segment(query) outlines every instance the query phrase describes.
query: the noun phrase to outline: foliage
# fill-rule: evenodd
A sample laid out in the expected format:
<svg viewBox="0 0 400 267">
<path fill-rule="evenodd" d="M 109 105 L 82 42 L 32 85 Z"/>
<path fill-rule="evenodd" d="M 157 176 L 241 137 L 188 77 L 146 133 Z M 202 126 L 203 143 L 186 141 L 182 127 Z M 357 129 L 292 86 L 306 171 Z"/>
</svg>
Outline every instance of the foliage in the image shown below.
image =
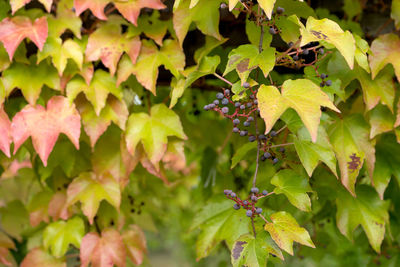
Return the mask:
<svg viewBox="0 0 400 267">
<path fill-rule="evenodd" d="M 83 266 L 250 266 L 399 266 L 400 213 L 400 104 L 398 91 L 400 78 L 400 1 L 365 1 L 225 0 L 0 0 L 0 266 Z"/>
</svg>

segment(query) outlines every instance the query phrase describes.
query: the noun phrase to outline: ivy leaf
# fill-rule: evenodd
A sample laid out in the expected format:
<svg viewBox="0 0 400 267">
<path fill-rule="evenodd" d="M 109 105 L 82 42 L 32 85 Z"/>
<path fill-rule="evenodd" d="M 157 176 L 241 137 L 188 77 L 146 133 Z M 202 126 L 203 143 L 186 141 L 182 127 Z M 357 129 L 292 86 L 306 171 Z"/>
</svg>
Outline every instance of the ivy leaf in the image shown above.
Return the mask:
<svg viewBox="0 0 400 267">
<path fill-rule="evenodd" d="M 93 267 L 113 267 L 115 263 L 115 265 L 119 267 L 125 267 L 126 255 L 126 251 L 124 245 L 123 240 L 119 233 L 113 229 L 104 229 L 101 234 L 101 238 L 97 233 L 91 232 L 85 235 L 82 240 L 80 253 L 81 265 L 83 267 L 87 267 L 91 261 Z"/>
<path fill-rule="evenodd" d="M 122 16 L 135 25 L 137 25 L 137 19 L 140 13 L 140 10 L 143 8 L 162 9 L 166 7 L 160 0 L 136 0 L 118 1 L 114 0 L 113 2 L 115 6 L 122 15 Z M 104 13 L 104 9 L 109 2 L 112 2 L 109 0 L 74 0 L 74 4 L 76 11 L 76 15 L 79 16 L 85 9 L 90 9 L 96 17 L 103 20 L 108 20 Z"/>
<path fill-rule="evenodd" d="M 27 4 L 31 2 L 31 0 L 10 0 L 10 4 L 12 9 L 12 14 L 14 15 L 16 11 Z M 48 12 L 52 11 L 51 10 L 52 2 L 54 1 L 50 0 L 39 0 L 39 2 L 43 4 L 47 11 Z"/>
<path fill-rule="evenodd" d="M 236 151 L 232 159 L 231 169 L 235 167 L 249 152 L 257 148 L 257 143 L 253 142 L 255 143 L 247 143 L 242 146 L 238 149 Z"/>
<path fill-rule="evenodd" d="M 264 11 L 266 15 L 270 20 L 272 16 L 272 13 L 276 0 L 257 0 L 257 1 L 261 7 Z"/>
<path fill-rule="evenodd" d="M 295 172 L 291 170 L 287 169 L 288 170 L 282 170 L 275 174 L 270 183 L 277 187 L 273 191 L 277 194 L 284 194 L 292 204 L 301 210 L 308 212 L 311 211 L 311 202 L 307 192 L 313 192 L 308 182 L 308 178 Z"/>
<path fill-rule="evenodd" d="M 170 19 L 168 22 L 160 18 L 160 12 L 154 10 L 151 15 L 140 16 L 137 23 L 138 23 L 137 27 L 130 25 L 127 36 L 128 38 L 133 37 L 139 36 L 143 33 L 148 37 L 154 40 L 158 45 L 162 46 L 163 39 L 168 29 L 171 25 L 172 21 Z"/>
<path fill-rule="evenodd" d="M 42 267 L 67 267 L 66 263 L 59 259 L 54 258 L 53 256 L 49 254 L 41 248 L 34 248 L 28 253 L 24 259 L 21 264 L 21 267 L 41 266 Z"/>
<path fill-rule="evenodd" d="M 232 248 L 231 253 L 231 261 L 233 266 L 236 267 L 248 266 L 249 267 L 262 267 L 266 266 L 268 257 L 270 253 L 277 256 L 283 260 L 283 256 L 281 251 L 279 249 L 273 242 L 265 231 L 260 231 L 262 232 L 258 232 L 256 238 L 251 234 L 245 234 L 239 237 L 235 242 Z"/>
<path fill-rule="evenodd" d="M 57 221 L 50 224 L 46 227 L 43 233 L 43 245 L 46 250 L 50 249 L 51 253 L 57 258 L 64 256 L 68 249 L 70 244 L 78 248 L 80 247 L 81 241 L 85 233 L 85 226 L 83 220 L 79 217 L 75 217 L 67 221 Z"/>
<path fill-rule="evenodd" d="M 174 6 L 173 22 L 173 26 L 181 47 L 186 36 L 190 26 L 192 22 L 196 23 L 197 28 L 205 35 L 210 35 L 219 40 L 223 39 L 222 38 L 219 32 L 219 21 L 220 15 L 219 11 L 220 1 L 216 0 L 205 0 L 199 1 L 199 3 L 192 8 L 190 8 L 190 0 L 182 0 L 179 4 Z M 203 15 L 204 10 L 207 10 L 207 16 Z"/>
<path fill-rule="evenodd" d="M 160 161 L 167 150 L 168 136 L 175 136 L 182 139 L 186 139 L 180 120 L 177 114 L 168 108 L 163 104 L 159 104 L 157 105 L 153 105 L 149 115 L 145 113 L 134 113 L 130 115 L 128 119 L 125 138 L 126 140 L 128 150 L 131 155 L 135 155 L 136 148 L 139 142 L 142 142 L 145 151 L 152 164 L 157 166 L 159 161 Z"/>
<path fill-rule="evenodd" d="M 59 76 L 63 76 L 62 75 L 67 65 L 68 59 L 72 59 L 77 65 L 82 70 L 83 58 L 83 51 L 78 43 L 71 39 L 66 40 L 64 44 L 60 38 L 54 38 L 50 37 L 45 44 L 42 51 L 38 52 L 37 57 L 38 55 L 37 63 L 39 63 L 44 59 L 48 57 L 52 57 L 52 62 L 58 71 Z"/>
<path fill-rule="evenodd" d="M 93 33 L 89 36 L 85 54 L 86 56 L 86 61 L 94 61 L 101 59 L 102 63 L 109 69 L 112 76 L 115 74 L 116 68 L 122 54 L 125 52 L 129 55 L 133 65 L 135 63 L 140 51 L 141 43 L 139 37 L 131 38 L 127 38 L 126 34 L 123 35 L 120 33 L 121 29 L 121 24 L 113 22 L 115 23 L 107 23 L 102 25 Z"/>
<path fill-rule="evenodd" d="M 16 250 L 15 244 L 14 243 L 6 234 L 1 232 L 0 235 L 0 263 L 5 265 L 8 266 L 13 266 L 10 258 L 13 258 L 9 250 L 10 249 Z"/>
<path fill-rule="evenodd" d="M 392 64 L 394 68 L 397 79 L 400 80 L 400 63 L 397 59 L 400 55 L 400 38 L 394 34 L 391 33 L 387 34 L 381 35 L 372 42 L 371 47 L 371 51 L 373 53 L 369 56 L 370 68 L 371 66 L 372 79 L 374 79 L 381 70 L 388 64 Z"/>
<path fill-rule="evenodd" d="M 336 218 L 338 227 L 341 233 L 351 240 L 355 229 L 360 225 L 362 226 L 368 238 L 370 244 L 377 253 L 380 253 L 380 246 L 384 238 L 385 230 L 385 224 L 389 222 L 389 217 L 388 210 L 390 203 L 387 201 L 380 200 L 376 192 L 371 187 L 364 185 L 357 186 L 357 197 L 355 198 L 347 192 L 340 189 L 338 197 L 336 200 L 337 208 Z"/>
<path fill-rule="evenodd" d="M 120 63 L 117 75 L 118 75 L 117 85 L 126 80 L 127 80 L 130 75 L 134 74 L 139 82 L 147 89 L 156 95 L 156 83 L 158 75 L 158 68 L 162 65 L 172 73 L 175 77 L 179 77 L 179 71 L 183 71 L 185 64 L 185 56 L 181 49 L 176 41 L 167 38 L 164 42 L 160 50 L 158 50 L 155 44 L 151 41 L 143 41 L 141 50 L 138 58 L 136 64 L 132 64 L 131 60 L 127 57 L 123 57 Z"/>
<path fill-rule="evenodd" d="M 109 73 L 99 69 L 95 71 L 94 75 L 89 86 L 82 77 L 76 77 L 69 81 L 66 87 L 67 96 L 69 101 L 71 102 L 77 97 L 80 92 L 83 92 L 88 100 L 91 102 L 94 107 L 95 113 L 99 116 L 101 111 L 106 105 L 106 101 L 109 94 L 113 95 L 119 99 L 122 99 L 122 92 L 121 88 L 116 86 L 116 79 L 109 74 Z"/>
<path fill-rule="evenodd" d="M 5 91 L 7 96 L 12 92 L 14 88 L 19 88 L 27 101 L 32 105 L 35 105 L 37 100 L 40 95 L 42 87 L 45 85 L 55 90 L 60 90 L 60 79 L 55 68 L 44 61 L 37 65 L 32 63 L 28 65 L 21 63 L 14 63 L 7 69 L 3 73 L 2 81 L 4 85 Z M 29 82 L 28 84 L 27 79 Z"/>
<path fill-rule="evenodd" d="M 118 209 L 121 201 L 121 196 L 120 187 L 117 181 L 109 174 L 105 174 L 101 176 L 97 176 L 93 173 L 86 172 L 79 174 L 79 177 L 75 178 L 69 186 L 67 190 L 67 205 L 70 206 L 74 204 L 79 201 L 81 205 L 83 213 L 88 217 L 90 224 L 93 224 L 93 219 L 99 207 L 101 201 L 105 200 Z"/>
<path fill-rule="evenodd" d="M 79 149 L 79 141 L 81 124 L 79 114 L 74 105 L 69 105 L 67 99 L 61 96 L 54 96 L 48 101 L 46 110 L 42 105 L 35 106 L 29 105 L 25 106 L 22 110 L 15 115 L 12 121 L 11 127 L 14 144 L 14 154 L 30 135 L 32 138 L 33 147 L 34 147 L 45 166 L 47 165 L 47 160 L 57 140 L 60 133 L 64 133 L 70 139 L 77 149 Z"/>
<path fill-rule="evenodd" d="M 308 233 L 304 228 L 300 227 L 295 219 L 288 212 L 281 211 L 270 215 L 271 223 L 266 223 L 264 227 L 270 234 L 272 238 L 279 247 L 287 252 L 291 255 L 293 255 L 293 242 L 295 241 L 302 244 L 310 247 L 315 248 L 315 246 L 312 241 Z"/>
<path fill-rule="evenodd" d="M 313 143 L 309 134 L 304 127 L 303 127 L 297 131 L 297 135 L 294 140 L 295 149 L 308 175 L 311 177 L 314 170 L 317 166 L 320 161 L 324 162 L 337 177 L 336 170 L 336 160 L 335 155 L 333 151 L 332 145 L 330 144 L 328 136 L 324 128 L 320 126 L 318 129 L 318 134 L 317 141 Z"/>
<path fill-rule="evenodd" d="M 7 234 L 21 242 L 22 240 L 21 234 L 30 227 L 29 222 L 29 215 L 24 204 L 19 200 L 14 200 L 7 203 L 7 205 L 0 208 L 1 218 L 1 224 L 2 228 Z M 17 189 L 21 190 L 21 186 Z"/>
<path fill-rule="evenodd" d="M 0 23 L 0 40 L 3 44 L 9 56 L 11 62 L 13 58 L 14 53 L 19 45 L 25 38 L 29 38 L 40 50 L 42 50 L 48 34 L 48 26 L 46 17 L 42 17 L 37 19 L 32 23 L 29 17 L 17 16 L 16 17 L 3 19 Z"/>
<path fill-rule="evenodd" d="M 129 229 L 122 234 L 123 241 L 129 258 L 130 258 L 135 265 L 141 265 L 143 262 L 144 254 L 148 253 L 147 252 L 146 243 L 146 238 L 144 232 L 136 225 L 130 225 Z"/>
<path fill-rule="evenodd" d="M 260 67 L 263 72 L 265 78 L 273 68 L 275 64 L 275 48 L 269 47 L 265 49 L 260 53 L 258 52 L 258 48 L 254 45 L 247 44 L 249 45 L 242 45 L 237 48 L 232 50 L 228 55 L 229 59 L 225 70 L 223 75 L 225 75 L 235 68 L 243 84 L 247 80 L 250 73 L 254 68 Z"/>
<path fill-rule="evenodd" d="M 338 121 L 330 126 L 328 129 L 328 134 L 339 164 L 341 175 L 341 181 L 348 191 L 355 196 L 355 185 L 356 179 L 363 164 L 364 160 L 366 160 L 368 173 L 372 176 L 374 170 L 375 158 L 375 149 L 373 144 L 369 139 L 369 127 L 361 115 L 355 114 Z"/>
<path fill-rule="evenodd" d="M 373 109 L 369 112 L 369 123 L 371 126 L 370 135 L 370 139 L 374 138 L 378 135 L 383 133 L 386 132 L 392 131 L 394 127 L 395 118 L 393 114 L 391 112 L 388 107 L 382 105 L 378 105 Z"/>
<path fill-rule="evenodd" d="M 307 18 L 306 28 L 301 24 L 301 29 L 300 30 L 302 37 L 300 45 L 303 46 L 311 42 L 320 41 L 326 42 L 331 44 L 337 48 L 343 56 L 347 62 L 350 68 L 353 69 L 354 63 L 354 59 L 356 48 L 355 40 L 352 34 L 348 31 L 344 32 L 337 23 L 331 20 L 327 19 L 318 20 L 312 17 Z"/>
<path fill-rule="evenodd" d="M 232 201 L 226 200 L 215 199 L 203 208 L 196 216 L 191 227 L 192 230 L 200 227 L 201 231 L 196 242 L 196 250 L 197 260 L 206 257 L 217 244 L 224 240 L 225 240 L 230 248 L 231 248 L 236 239 L 240 237 L 241 235 L 249 232 L 249 222 L 244 215 L 244 211 L 242 212 L 235 211 L 232 207 Z"/>
<path fill-rule="evenodd" d="M 75 36 L 81 39 L 81 33 L 82 21 L 79 16 L 78 18 L 72 10 L 73 8 L 73 1 L 69 0 L 60 0 L 57 5 L 57 12 L 56 16 L 48 16 L 48 27 L 49 37 L 53 37 L 57 38 L 62 35 L 65 31 L 67 29 L 71 30 Z"/>
<path fill-rule="evenodd" d="M 12 142 L 11 131 L 11 123 L 6 112 L 5 112 L 3 108 L 0 108 L 0 150 L 8 157 L 10 157 L 10 146 Z"/>
<path fill-rule="evenodd" d="M 34 227 L 38 226 L 42 221 L 49 223 L 48 209 L 48 205 L 51 199 L 53 194 L 50 190 L 43 190 L 37 194 L 33 196 L 33 197 L 29 203 L 28 208 L 29 213 L 30 217 L 30 224 Z"/>
<path fill-rule="evenodd" d="M 77 103 L 77 108 L 81 116 L 85 132 L 87 133 L 90 139 L 91 146 L 94 147 L 98 139 L 107 129 L 112 121 L 116 124 L 123 130 L 125 130 L 125 125 L 128 118 L 129 113 L 127 108 L 124 102 L 117 99 L 117 98 L 111 96 L 108 97 L 106 106 L 100 112 L 99 116 L 97 116 L 91 104 L 83 97 L 78 98 Z"/>
<path fill-rule="evenodd" d="M 391 18 L 394 19 L 395 23 L 396 30 L 400 28 L 400 1 L 398 0 L 394 0 L 392 1 L 391 12 Z"/>
<path fill-rule="evenodd" d="M 341 113 L 333 104 L 329 98 L 320 88 L 310 80 L 305 79 L 289 80 L 284 81 L 281 92 L 274 86 L 261 85 L 257 95 L 259 102 L 260 113 L 266 124 L 265 134 L 269 132 L 285 110 L 291 107 L 297 112 L 310 133 L 312 141 L 315 143 L 317 138 L 318 127 L 321 115 L 320 107 L 325 106 L 337 112 Z"/>
<path fill-rule="evenodd" d="M 53 196 L 49 203 L 48 208 L 48 215 L 55 221 L 59 219 L 67 220 L 70 216 L 71 215 L 68 209 L 67 202 L 67 195 L 65 191 L 57 191 Z"/>
</svg>

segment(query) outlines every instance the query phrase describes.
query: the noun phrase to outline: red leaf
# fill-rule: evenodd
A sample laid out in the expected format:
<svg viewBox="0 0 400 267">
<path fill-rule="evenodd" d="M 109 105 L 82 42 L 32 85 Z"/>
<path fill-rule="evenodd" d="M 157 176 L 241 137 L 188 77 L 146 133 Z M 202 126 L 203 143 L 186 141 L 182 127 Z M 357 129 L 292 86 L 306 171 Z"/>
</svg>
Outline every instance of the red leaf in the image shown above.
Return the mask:
<svg viewBox="0 0 400 267">
<path fill-rule="evenodd" d="M 131 225 L 129 230 L 123 233 L 123 239 L 127 250 L 128 256 L 136 266 L 142 264 L 144 256 L 147 252 L 145 235 L 141 229 L 136 225 Z"/>
<path fill-rule="evenodd" d="M 122 267 L 125 267 L 126 261 L 126 252 L 122 238 L 118 231 L 111 229 L 106 229 L 102 231 L 102 235 L 101 237 L 96 233 L 92 232 L 85 235 L 82 240 L 80 251 L 81 267 L 87 267 L 90 261 L 93 267 L 113 267 L 114 265 Z"/>
<path fill-rule="evenodd" d="M 32 138 L 32 142 L 35 149 L 39 155 L 45 166 L 47 166 L 47 160 L 57 140 L 60 133 L 66 134 L 78 150 L 81 124 L 80 121 L 80 116 L 74 105 L 69 105 L 67 99 L 61 96 L 54 96 L 47 102 L 47 109 L 39 105 L 36 106 L 28 105 L 14 116 L 11 126 L 12 135 L 15 145 L 14 154 L 30 135 Z"/>
<path fill-rule="evenodd" d="M 39 248 L 35 248 L 29 252 L 24 259 L 20 266 L 23 267 L 31 267 L 35 266 L 46 267 L 67 267 L 66 263 L 59 260 L 55 258 L 43 250 Z"/>
<path fill-rule="evenodd" d="M 12 141 L 11 134 L 11 123 L 7 115 L 3 109 L 0 109 L 0 150 L 4 152 L 7 157 L 10 157 L 10 145 Z"/>
<path fill-rule="evenodd" d="M 64 220 L 67 220 L 71 215 L 68 209 L 67 200 L 67 195 L 65 191 L 57 191 L 52 198 L 48 206 L 48 215 L 51 216 L 54 221 L 56 221 L 60 218 Z"/>
<path fill-rule="evenodd" d="M 78 16 L 84 11 L 87 9 L 90 9 L 94 15 L 98 18 L 103 20 L 107 20 L 107 18 L 104 13 L 104 9 L 106 5 L 107 5 L 109 1 L 107 0 L 74 0 L 74 5 L 76 12 L 77 16 Z"/>
<path fill-rule="evenodd" d="M 13 16 L 15 12 L 22 7 L 28 3 L 32 1 L 33 0 L 11 0 L 10 3 L 12 10 L 12 12 Z M 49 12 L 51 11 L 52 2 L 54 1 L 50 0 L 39 0 L 45 7 L 48 13 Z"/>
<path fill-rule="evenodd" d="M 0 40 L 3 44 L 9 56 L 11 62 L 15 51 L 23 39 L 28 38 L 35 43 L 39 50 L 42 50 L 43 47 L 48 35 L 48 25 L 46 17 L 42 17 L 35 20 L 33 24 L 29 17 L 17 16 L 16 17 L 3 19 L 0 23 Z"/>
</svg>

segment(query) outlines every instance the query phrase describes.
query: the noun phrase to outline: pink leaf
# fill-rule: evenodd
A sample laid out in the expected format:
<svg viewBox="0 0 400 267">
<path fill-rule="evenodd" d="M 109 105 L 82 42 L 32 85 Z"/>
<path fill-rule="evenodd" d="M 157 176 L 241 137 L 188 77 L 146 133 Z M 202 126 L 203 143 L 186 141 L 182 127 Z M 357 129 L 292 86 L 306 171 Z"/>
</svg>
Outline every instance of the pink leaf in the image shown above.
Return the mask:
<svg viewBox="0 0 400 267">
<path fill-rule="evenodd" d="M 47 160 L 57 140 L 60 133 L 66 134 L 78 150 L 81 124 L 80 121 L 80 116 L 74 105 L 69 105 L 67 99 L 61 96 L 54 96 L 47 102 L 47 109 L 39 105 L 36 106 L 28 105 L 14 116 L 11 126 L 12 135 L 15 145 L 14 150 L 14 154 L 30 135 L 32 138 L 32 142 L 35 149 L 39 155 L 45 166 L 47 166 Z"/>
<path fill-rule="evenodd" d="M 7 115 L 3 109 L 2 107 L 0 110 L 0 150 L 4 152 L 4 154 L 8 157 L 10 157 L 10 145 L 12 141 L 11 134 L 11 123 Z"/>
<path fill-rule="evenodd" d="M 137 26 L 137 19 L 139 15 L 142 8 L 163 9 L 166 7 L 160 0 L 136 0 L 138 1 L 117 2 L 116 1 L 115 5 L 118 10 L 125 18 L 136 26 Z"/>
<path fill-rule="evenodd" d="M 67 267 L 66 263 L 59 260 L 55 258 L 43 250 L 39 248 L 35 248 L 29 252 L 24 259 L 20 266 L 23 267 L 31 267 L 35 266 L 46 267 Z"/>
<path fill-rule="evenodd" d="M 46 16 L 37 19 L 32 23 L 29 17 L 17 16 L 16 17 L 3 19 L 0 23 L 0 39 L 9 55 L 10 61 L 12 60 L 15 51 L 21 42 L 26 38 L 28 38 L 35 43 L 39 50 L 42 50 L 48 35 L 48 25 Z"/>
<path fill-rule="evenodd" d="M 126 257 L 126 250 L 121 236 L 117 230 L 111 229 L 106 229 L 102 231 L 102 235 L 101 237 L 96 233 L 91 232 L 85 235 L 82 240 L 80 252 L 81 267 L 87 267 L 90 261 L 93 267 L 113 267 L 115 263 L 115 265 L 121 267 L 125 267 Z"/>
</svg>

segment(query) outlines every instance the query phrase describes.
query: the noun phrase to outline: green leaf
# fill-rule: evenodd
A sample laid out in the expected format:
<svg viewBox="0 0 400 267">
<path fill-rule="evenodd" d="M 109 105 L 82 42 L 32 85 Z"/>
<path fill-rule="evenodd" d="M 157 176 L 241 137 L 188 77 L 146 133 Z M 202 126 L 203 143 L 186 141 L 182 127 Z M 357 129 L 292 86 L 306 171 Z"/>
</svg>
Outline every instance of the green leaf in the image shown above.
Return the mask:
<svg viewBox="0 0 400 267">
<path fill-rule="evenodd" d="M 311 16 L 316 18 L 316 15 L 312 7 L 309 6 L 306 2 L 297 0 L 277 0 L 276 5 L 274 6 L 278 6 L 284 8 L 285 10 L 284 14 L 288 16 L 295 15 L 306 19 Z"/>
<path fill-rule="evenodd" d="M 257 149 L 257 143 L 255 142 L 251 143 L 247 143 L 239 148 L 235 153 L 232 159 L 231 169 L 235 167 L 250 151 Z"/>
<path fill-rule="evenodd" d="M 37 65 L 33 64 L 28 65 L 20 63 L 14 63 L 7 69 L 3 72 L 2 79 L 3 84 L 6 92 L 6 97 L 10 94 L 14 88 L 19 88 L 22 92 L 25 98 L 30 104 L 35 105 L 38 98 L 41 92 L 42 87 L 45 85 L 55 90 L 60 90 L 60 79 L 55 68 L 47 64 L 48 63 L 44 61 Z"/>
<path fill-rule="evenodd" d="M 340 112 L 333 104 L 325 93 L 315 84 L 309 80 L 305 79 L 291 80 L 289 79 L 284 82 L 282 86 L 281 92 L 274 86 L 261 85 L 257 95 L 259 102 L 260 113 L 266 124 L 265 134 L 269 132 L 285 110 L 291 107 L 297 112 L 310 133 L 313 142 L 316 142 L 318 129 L 321 113 L 320 107 L 325 106 L 337 112 Z"/>
<path fill-rule="evenodd" d="M 251 71 L 259 66 L 263 72 L 265 78 L 273 68 L 275 64 L 275 48 L 268 48 L 264 49 L 260 54 L 256 45 L 242 45 L 237 48 L 232 50 L 228 55 L 229 59 L 226 68 L 224 72 L 224 76 L 230 72 L 235 68 L 243 84 L 248 78 Z"/>
<path fill-rule="evenodd" d="M 266 15 L 270 20 L 272 16 L 272 13 L 276 0 L 257 0 L 259 4 L 264 11 Z"/>
<path fill-rule="evenodd" d="M 62 76 L 68 62 L 68 59 L 72 59 L 77 65 L 82 70 L 83 58 L 83 51 L 78 43 L 71 39 L 66 40 L 64 44 L 60 38 L 51 38 L 50 36 L 47 40 L 42 50 L 38 52 L 38 57 L 37 62 L 40 63 L 44 59 L 48 57 L 52 57 L 52 62 L 58 71 L 59 76 Z"/>
<path fill-rule="evenodd" d="M 84 223 L 82 219 L 78 217 L 75 217 L 67 221 L 59 221 L 49 224 L 46 228 L 43 233 L 43 244 L 45 249 L 50 249 L 52 255 L 58 258 L 64 256 L 68 249 L 70 244 L 75 246 L 76 248 L 80 248 L 81 241 L 85 233 L 85 227 Z"/>
<path fill-rule="evenodd" d="M 67 205 L 70 206 L 77 202 L 81 202 L 81 206 L 83 213 L 87 216 L 90 223 L 93 224 L 93 219 L 99 207 L 101 201 L 105 200 L 118 209 L 120 205 L 121 197 L 120 187 L 117 181 L 110 175 L 105 174 L 101 176 L 98 176 L 93 173 L 83 172 L 76 178 L 72 182 L 69 186 L 67 190 Z"/>
<path fill-rule="evenodd" d="M 273 190 L 277 194 L 284 194 L 292 204 L 301 210 L 309 212 L 311 209 L 311 202 L 307 192 L 313 192 L 308 182 L 308 178 L 295 172 L 288 169 L 279 171 L 271 180 L 271 184 L 275 185 L 277 187 Z"/>
<path fill-rule="evenodd" d="M 192 230 L 199 227 L 201 230 L 196 243 L 196 250 L 197 260 L 206 257 L 217 244 L 225 240 L 230 248 L 236 239 L 241 235 L 249 232 L 249 220 L 244 215 L 244 211 L 236 211 L 231 207 L 233 206 L 232 201 L 216 199 L 204 207 L 196 216 L 191 227 Z"/>
<path fill-rule="evenodd" d="M 58 38 L 60 36 L 68 29 L 77 37 L 81 40 L 81 36 L 82 20 L 76 16 L 72 9 L 74 4 L 72 0 L 60 0 L 57 5 L 57 16 L 48 15 L 48 33 L 49 37 L 54 37 Z"/>
<path fill-rule="evenodd" d="M 369 127 L 362 116 L 358 114 L 354 114 L 336 122 L 329 127 L 328 134 L 335 153 L 339 163 L 342 184 L 346 187 L 349 192 L 355 195 L 355 190 L 354 188 L 356 179 L 363 164 L 364 160 L 366 161 L 368 173 L 372 176 L 375 162 L 375 149 L 373 143 L 369 138 Z"/>
<path fill-rule="evenodd" d="M 362 10 L 361 3 L 358 1 L 349 0 L 345 0 L 343 8 L 349 20 L 351 20 L 356 16 L 360 14 L 361 14 Z"/>
<path fill-rule="evenodd" d="M 136 148 L 140 141 L 141 142 L 148 157 L 153 164 L 158 167 L 158 163 L 162 158 L 166 151 L 169 136 L 175 136 L 182 139 L 186 139 L 180 120 L 177 114 L 168 108 L 163 104 L 159 104 L 157 105 L 153 105 L 149 115 L 145 113 L 133 113 L 129 116 L 125 136 L 128 150 L 131 155 L 135 155 Z"/>
<path fill-rule="evenodd" d="M 391 112 L 388 107 L 382 105 L 378 105 L 373 109 L 369 112 L 369 122 L 371 126 L 370 134 L 370 138 L 372 139 L 378 135 L 383 133 L 386 132 L 392 131 L 394 127 L 395 118 L 393 114 Z"/>
<path fill-rule="evenodd" d="M 250 20 L 251 19 L 246 19 L 246 24 L 245 28 L 246 34 L 249 40 L 252 45 L 259 46 L 260 39 L 261 29 L 255 22 Z M 263 37 L 263 41 L 262 48 L 265 49 L 269 48 L 272 40 L 272 35 L 268 33 L 265 33 Z"/>
<path fill-rule="evenodd" d="M 130 75 L 134 74 L 139 82 L 147 89 L 156 95 L 156 85 L 158 74 L 158 68 L 162 65 L 172 73 L 175 77 L 179 77 L 180 75 L 179 71 L 183 71 L 185 64 L 185 55 L 177 42 L 167 38 L 159 51 L 157 47 L 152 41 L 143 41 L 139 56 L 135 64 L 132 63 L 130 58 L 125 56 L 121 59 L 117 74 L 118 78 L 117 85 L 126 80 L 127 80 Z"/>
<path fill-rule="evenodd" d="M 329 141 L 328 136 L 324 128 L 320 126 L 318 129 L 318 134 L 317 141 L 313 143 L 309 134 L 303 126 L 299 131 L 298 129 L 297 136 L 294 140 L 295 149 L 301 161 L 309 176 L 311 177 L 314 170 L 317 166 L 320 161 L 324 162 L 331 170 L 336 176 L 336 159 L 333 150 L 332 146 Z"/>
<path fill-rule="evenodd" d="M 399 29 L 400 27 L 400 0 L 394 0 L 392 1 L 391 12 L 391 18 L 394 19 L 395 23 L 396 29 Z"/>
<path fill-rule="evenodd" d="M 389 34 L 381 35 L 372 42 L 371 46 L 371 50 L 372 54 L 369 56 L 369 60 L 372 74 L 372 79 L 374 79 L 381 70 L 388 64 L 392 64 L 394 68 L 397 79 L 400 80 L 400 61 L 396 59 L 400 58 L 400 38 L 396 34 L 390 33 Z"/>
<path fill-rule="evenodd" d="M 336 201 L 337 207 L 337 213 L 336 215 L 337 225 L 341 233 L 351 240 L 355 229 L 360 225 L 361 225 L 365 232 L 371 245 L 376 252 L 380 253 L 380 246 L 383 240 L 385 232 L 385 225 L 389 220 L 388 207 L 389 209 L 389 201 L 380 200 L 376 192 L 371 187 L 364 185 L 357 186 L 357 197 L 355 198 L 347 192 L 343 190 L 340 190 Z"/>
<path fill-rule="evenodd" d="M 29 215 L 27 210 L 22 202 L 18 200 L 10 201 L 5 207 L 0 207 L 1 219 L 1 226 L 3 230 L 11 236 L 15 238 L 20 241 L 22 240 L 21 235 L 29 226 Z"/>
<path fill-rule="evenodd" d="M 220 1 L 216 0 L 202 0 L 196 5 L 192 8 L 190 8 L 190 0 L 181 0 L 179 4 L 175 3 L 174 10 L 173 23 L 174 29 L 177 35 L 181 47 L 192 22 L 196 23 L 197 28 L 205 35 L 210 35 L 219 40 L 223 39 L 222 38 L 219 32 L 219 22 L 220 16 L 219 11 Z M 207 16 L 204 16 L 205 9 L 207 12 Z"/>
<path fill-rule="evenodd" d="M 270 234 L 272 238 L 279 247 L 287 252 L 291 255 L 293 255 L 293 243 L 294 241 L 299 243 L 310 247 L 315 248 L 315 246 L 312 241 L 308 233 L 304 228 L 300 227 L 295 219 L 288 212 L 281 211 L 270 215 L 271 223 L 266 223 L 264 227 Z"/>
<path fill-rule="evenodd" d="M 327 19 L 318 20 L 310 16 L 307 20 L 306 28 L 301 23 L 301 30 L 300 30 L 302 37 L 300 45 L 303 46 L 309 43 L 317 41 L 321 41 L 329 43 L 336 47 L 340 52 L 346 60 L 350 68 L 353 69 L 354 63 L 354 58 L 356 49 L 355 40 L 352 34 L 348 31 L 344 32 L 337 23 L 331 20 Z"/>
<path fill-rule="evenodd" d="M 109 94 L 113 95 L 117 98 L 121 100 L 123 94 L 121 88 L 116 86 L 116 80 L 109 73 L 99 69 L 95 71 L 94 75 L 89 86 L 82 77 L 76 77 L 67 83 L 66 90 L 68 99 L 71 103 L 82 91 L 86 97 L 92 104 L 94 108 L 96 115 L 99 116 L 101 111 L 106 105 L 106 101 Z"/>
</svg>

